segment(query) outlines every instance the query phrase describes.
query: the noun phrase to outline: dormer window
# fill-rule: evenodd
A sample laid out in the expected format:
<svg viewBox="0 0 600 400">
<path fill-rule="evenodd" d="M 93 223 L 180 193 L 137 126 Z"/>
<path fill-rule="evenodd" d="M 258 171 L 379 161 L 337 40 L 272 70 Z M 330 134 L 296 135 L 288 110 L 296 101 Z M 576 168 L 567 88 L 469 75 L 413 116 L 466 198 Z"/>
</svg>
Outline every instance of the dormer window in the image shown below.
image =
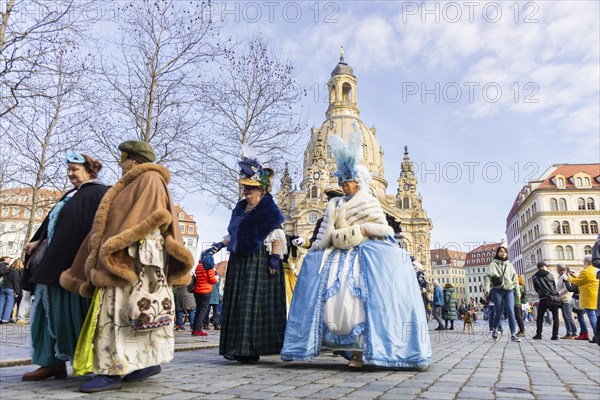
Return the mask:
<svg viewBox="0 0 600 400">
<path fill-rule="evenodd" d="M 566 187 L 565 186 L 564 178 L 559 178 L 561 177 L 557 178 L 556 183 L 557 187 L 562 188 Z"/>
</svg>

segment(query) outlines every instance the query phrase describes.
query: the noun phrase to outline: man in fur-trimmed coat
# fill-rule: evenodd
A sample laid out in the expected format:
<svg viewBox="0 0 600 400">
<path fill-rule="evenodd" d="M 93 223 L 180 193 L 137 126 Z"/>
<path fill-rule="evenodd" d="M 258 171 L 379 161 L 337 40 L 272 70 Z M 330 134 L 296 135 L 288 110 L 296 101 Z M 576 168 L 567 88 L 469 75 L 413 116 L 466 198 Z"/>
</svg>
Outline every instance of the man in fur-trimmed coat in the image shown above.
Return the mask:
<svg viewBox="0 0 600 400">
<path fill-rule="evenodd" d="M 173 322 L 174 308 L 172 287 L 187 285 L 190 280 L 189 272 L 195 263 L 192 255 L 183 245 L 178 222 L 167 187 L 171 175 L 165 167 L 152 163 L 156 157 L 149 144 L 139 141 L 128 141 L 120 144 L 122 177 L 105 195 L 97 211 L 91 231 L 79 251 L 71 268 L 61 275 L 60 284 L 69 290 L 94 299 L 88 320 L 93 322 L 85 325 L 79 342 L 93 341 L 93 371 L 98 375 L 80 386 L 80 391 L 88 393 L 121 388 L 124 382 L 136 382 L 160 373 L 160 364 L 172 361 L 174 350 Z M 76 355 L 73 365 L 76 374 L 90 373 L 78 359 Z M 161 293 L 158 297 L 150 293 Z"/>
</svg>

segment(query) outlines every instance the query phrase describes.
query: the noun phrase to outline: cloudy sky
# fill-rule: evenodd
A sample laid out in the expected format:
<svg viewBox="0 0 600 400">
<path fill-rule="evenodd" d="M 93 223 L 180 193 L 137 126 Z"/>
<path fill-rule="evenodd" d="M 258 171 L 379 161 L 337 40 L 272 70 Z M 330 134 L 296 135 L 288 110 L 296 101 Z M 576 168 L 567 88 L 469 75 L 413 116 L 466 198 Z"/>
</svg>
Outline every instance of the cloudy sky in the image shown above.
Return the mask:
<svg viewBox="0 0 600 400">
<path fill-rule="evenodd" d="M 385 173 L 389 184 L 388 193 L 395 193 L 404 146 L 408 146 L 410 155 L 415 165 L 424 207 L 433 221 L 432 246 L 457 245 L 467 252 L 476 243 L 497 241 L 505 237 L 506 217 L 518 192 L 525 182 L 538 177 L 554 163 L 600 163 L 599 1 L 403 2 L 399 1 L 259 2 L 216 2 L 215 6 L 225 19 L 228 32 L 235 36 L 258 32 L 271 39 L 274 47 L 290 54 L 296 61 L 299 82 L 309 88 L 305 106 L 309 112 L 309 126 L 321 126 L 327 105 L 324 87 L 339 59 L 340 44 L 344 46 L 346 60 L 358 77 L 357 98 L 363 123 L 377 128 L 377 137 L 385 152 Z M 225 234 L 230 212 L 219 208 L 209 217 L 201 200 L 190 197 L 183 202 L 184 207 L 196 217 L 202 242 L 212 242 Z M 311 133 L 307 127 L 306 142 Z"/>
</svg>

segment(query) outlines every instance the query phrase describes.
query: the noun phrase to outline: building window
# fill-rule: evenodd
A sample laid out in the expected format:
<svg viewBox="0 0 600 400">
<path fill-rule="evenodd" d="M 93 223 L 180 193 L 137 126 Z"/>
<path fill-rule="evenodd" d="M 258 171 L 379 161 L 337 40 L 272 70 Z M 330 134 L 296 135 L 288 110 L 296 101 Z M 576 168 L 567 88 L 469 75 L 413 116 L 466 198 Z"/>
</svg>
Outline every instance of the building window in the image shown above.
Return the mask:
<svg viewBox="0 0 600 400">
<path fill-rule="evenodd" d="M 565 258 L 568 260 L 572 260 L 574 259 L 573 248 L 569 245 L 565 247 Z"/>
<path fill-rule="evenodd" d="M 359 149 L 359 158 L 362 160 L 364 160 L 365 156 L 365 150 L 364 146 L 361 146 Z"/>
<path fill-rule="evenodd" d="M 552 229 L 554 234 L 561 234 L 560 225 L 561 224 L 557 221 L 554 221 L 552 227 L 553 227 Z"/>
<path fill-rule="evenodd" d="M 585 210 L 585 200 L 582 198 L 578 198 L 578 210 Z"/>
<path fill-rule="evenodd" d="M 184 218 L 184 214 L 183 212 L 179 212 L 178 216 L 179 220 L 183 220 Z"/>
<path fill-rule="evenodd" d="M 193 239 L 188 239 L 187 241 L 187 245 L 188 247 L 192 247 L 194 246 L 193 241 Z"/>
<path fill-rule="evenodd" d="M 29 218 L 31 214 L 30 210 L 25 210 L 24 212 L 24 216 L 25 218 Z"/>
<path fill-rule="evenodd" d="M 328 145 L 327 148 L 327 159 L 331 159 L 333 158 L 332 149 L 331 151 L 331 146 Z"/>
<path fill-rule="evenodd" d="M 2 208 L 2 216 L 8 216 L 9 212 L 8 208 L 4 208 L 3 210 Z"/>
<path fill-rule="evenodd" d="M 565 183 L 564 184 L 564 179 L 562 178 L 558 178 L 557 181 L 557 186 L 560 187 L 564 187 Z"/>
<path fill-rule="evenodd" d="M 37 209 L 35 214 L 36 218 L 40 218 L 42 217 L 42 213 L 43 213 L 41 209 Z"/>
<path fill-rule="evenodd" d="M 587 209 L 590 210 L 595 210 L 595 204 L 594 199 L 590 197 L 590 198 L 587 199 Z"/>
<path fill-rule="evenodd" d="M 558 209 L 558 204 L 557 199 L 553 198 L 551 198 L 550 201 L 550 210 L 553 211 L 557 211 Z"/>
<path fill-rule="evenodd" d="M 564 250 L 562 246 L 557 246 L 556 249 L 556 258 L 560 260 L 563 260 L 564 258 Z"/>
<path fill-rule="evenodd" d="M 408 197 L 404 197 L 403 199 L 403 203 L 402 208 L 405 209 L 410 209 L 410 199 Z"/>
<path fill-rule="evenodd" d="M 559 210 L 562 211 L 566 211 L 567 209 L 567 204 L 565 199 L 564 198 L 560 198 L 562 199 L 559 199 Z"/>
<path fill-rule="evenodd" d="M 584 255 L 588 255 L 591 254 L 592 248 L 591 246 L 587 245 L 584 248 Z"/>
<path fill-rule="evenodd" d="M 185 233 L 185 226 L 182 224 L 179 225 L 180 231 L 182 234 Z"/>
<path fill-rule="evenodd" d="M 593 234 L 598 234 L 598 223 L 595 221 L 591 221 L 590 224 L 590 233 Z"/>
<path fill-rule="evenodd" d="M 194 232 L 194 227 L 192 226 L 188 226 L 187 230 L 188 234 L 193 234 Z"/>
<path fill-rule="evenodd" d="M 308 218 L 307 219 L 310 224 L 315 224 L 317 222 L 318 218 L 317 214 L 315 212 L 311 212 L 308 216 Z"/>
<path fill-rule="evenodd" d="M 580 223 L 581 229 L 581 233 L 584 234 L 589 234 L 589 226 L 587 222 L 585 221 L 584 221 Z"/>
<path fill-rule="evenodd" d="M 20 211 L 21 210 L 17 207 L 13 207 L 12 210 L 12 216 L 16 216 L 19 215 Z"/>
<path fill-rule="evenodd" d="M 562 234 L 570 234 L 570 226 L 568 222 L 567 221 L 563 221 L 562 224 Z"/>
<path fill-rule="evenodd" d="M 583 178 L 584 184 L 584 186 L 588 187 L 591 186 L 590 179 L 591 178 L 585 177 Z"/>
<path fill-rule="evenodd" d="M 582 186 L 582 179 L 579 177 L 577 177 L 576 180 L 576 186 L 578 187 Z"/>
<path fill-rule="evenodd" d="M 316 199 L 318 196 L 318 189 L 316 185 L 313 185 L 310 190 L 310 198 Z"/>
</svg>

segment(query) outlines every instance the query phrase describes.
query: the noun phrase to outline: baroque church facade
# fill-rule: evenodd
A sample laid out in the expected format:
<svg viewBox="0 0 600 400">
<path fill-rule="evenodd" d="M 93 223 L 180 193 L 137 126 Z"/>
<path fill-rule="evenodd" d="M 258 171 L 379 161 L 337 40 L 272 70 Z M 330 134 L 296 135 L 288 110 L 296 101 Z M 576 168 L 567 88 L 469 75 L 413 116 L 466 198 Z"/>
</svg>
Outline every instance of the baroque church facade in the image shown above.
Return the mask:
<svg viewBox="0 0 600 400">
<path fill-rule="evenodd" d="M 286 165 L 277 197 L 279 206 L 286 218 L 284 228 L 287 234 L 310 237 L 319 218 L 323 216 L 327 202 L 326 190 L 330 188 L 339 188 L 337 178 L 332 175 L 336 168 L 333 156 L 327 142 L 328 135 L 338 135 L 348 142 L 348 137 L 358 123 L 361 135 L 360 163 L 368 169 L 373 177 L 370 188 L 371 192 L 379 201 L 386 215 L 389 224 L 394 228 L 395 236 L 401 245 L 423 265 L 427 276 L 431 278 L 430 247 L 430 234 L 432 223 L 422 205 L 422 198 L 417 192 L 417 180 L 414 174 L 414 167 L 405 146 L 396 194 L 392 195 L 385 193 L 388 185 L 384 175 L 384 153 L 377 139 L 377 132 L 375 127 L 368 128 L 360 119 L 360 112 L 356 99 L 357 78 L 353 72 L 353 68 L 346 63 L 342 52 L 339 62 L 334 69 L 328 82 L 329 103 L 325 120 L 319 128 L 311 127 L 311 137 L 304 153 L 302 180 L 294 187 Z M 304 254 L 301 253 L 296 261 L 297 268 Z"/>
</svg>

